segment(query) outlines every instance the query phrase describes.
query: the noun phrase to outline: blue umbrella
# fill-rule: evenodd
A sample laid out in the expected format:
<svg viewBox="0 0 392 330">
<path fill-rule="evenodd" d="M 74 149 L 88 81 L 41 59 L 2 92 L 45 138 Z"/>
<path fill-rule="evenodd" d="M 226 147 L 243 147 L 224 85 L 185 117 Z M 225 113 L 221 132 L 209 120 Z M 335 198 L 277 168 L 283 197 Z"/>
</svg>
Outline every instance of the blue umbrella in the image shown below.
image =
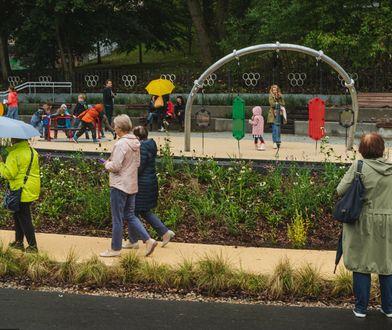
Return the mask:
<svg viewBox="0 0 392 330">
<path fill-rule="evenodd" d="M 0 117 L 0 138 L 10 138 L 25 139 L 29 139 L 35 136 L 40 136 L 40 133 L 32 126 L 21 121 L 5 117 Z"/>
</svg>

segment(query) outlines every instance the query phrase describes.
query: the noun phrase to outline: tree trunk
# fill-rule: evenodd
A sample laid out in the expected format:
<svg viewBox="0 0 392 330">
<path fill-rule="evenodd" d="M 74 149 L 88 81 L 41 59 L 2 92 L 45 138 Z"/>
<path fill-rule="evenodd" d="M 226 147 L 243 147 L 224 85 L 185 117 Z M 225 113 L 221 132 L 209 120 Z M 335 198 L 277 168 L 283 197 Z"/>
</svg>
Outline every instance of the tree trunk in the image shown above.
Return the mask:
<svg viewBox="0 0 392 330">
<path fill-rule="evenodd" d="M 8 44 L 8 37 L 6 34 L 2 33 L 0 36 L 0 66 L 2 74 L 2 80 L 6 85 L 8 82 L 8 78 L 11 74 L 11 69 L 9 61 Z"/>
<path fill-rule="evenodd" d="M 210 40 L 202 13 L 201 6 L 199 0 L 187 0 L 189 11 L 192 18 L 193 24 L 194 24 L 203 57 L 203 62 L 206 64 L 211 64 L 213 58 L 210 46 Z"/>
<path fill-rule="evenodd" d="M 224 26 L 226 15 L 227 17 L 229 6 L 229 0 L 217 0 L 217 4 L 215 14 L 216 29 L 218 36 L 218 37 L 221 41 L 225 36 L 225 26 Z"/>
<path fill-rule="evenodd" d="M 142 64 L 143 62 L 143 55 L 142 48 L 142 44 L 143 43 L 139 42 L 139 64 Z"/>
<path fill-rule="evenodd" d="M 100 41 L 97 41 L 97 64 L 101 64 L 102 62 L 101 58 L 101 54 Z"/>
<path fill-rule="evenodd" d="M 55 19 L 56 36 L 56 40 L 59 48 L 61 63 L 62 68 L 64 73 L 64 77 L 66 81 L 70 81 L 70 76 L 66 59 L 66 56 L 61 33 L 60 23 L 58 18 Z"/>
</svg>

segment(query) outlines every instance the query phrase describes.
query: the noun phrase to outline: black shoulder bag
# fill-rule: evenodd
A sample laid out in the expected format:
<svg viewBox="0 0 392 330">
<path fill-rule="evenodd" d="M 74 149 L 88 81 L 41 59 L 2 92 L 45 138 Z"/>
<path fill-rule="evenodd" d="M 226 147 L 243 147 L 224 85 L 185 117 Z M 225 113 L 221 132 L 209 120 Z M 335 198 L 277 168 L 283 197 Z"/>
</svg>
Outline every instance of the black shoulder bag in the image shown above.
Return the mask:
<svg viewBox="0 0 392 330">
<path fill-rule="evenodd" d="M 357 164 L 357 168 L 354 179 L 350 187 L 343 196 L 337 203 L 333 212 L 333 217 L 338 221 L 344 223 L 352 223 L 356 222 L 359 218 L 361 213 L 364 202 L 365 188 L 362 181 L 361 177 L 363 164 L 363 160 L 359 160 Z"/>
<path fill-rule="evenodd" d="M 3 208 L 13 212 L 18 212 L 20 208 L 21 198 L 22 192 L 25 185 L 28 179 L 30 172 L 34 156 L 33 150 L 30 146 L 31 154 L 31 158 L 29 166 L 25 176 L 23 185 L 20 189 L 16 190 L 11 190 L 8 182 L 7 186 L 4 199 L 3 202 Z"/>
</svg>

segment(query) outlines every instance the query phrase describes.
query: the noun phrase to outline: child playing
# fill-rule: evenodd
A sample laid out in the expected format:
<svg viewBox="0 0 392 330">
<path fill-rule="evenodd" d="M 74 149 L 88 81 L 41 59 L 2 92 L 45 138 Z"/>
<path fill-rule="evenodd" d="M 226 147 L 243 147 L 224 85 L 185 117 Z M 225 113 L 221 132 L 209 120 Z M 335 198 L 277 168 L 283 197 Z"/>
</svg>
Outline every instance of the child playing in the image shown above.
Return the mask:
<svg viewBox="0 0 392 330">
<path fill-rule="evenodd" d="M 41 139 L 43 136 L 43 128 L 42 117 L 44 114 L 44 107 L 48 105 L 46 104 L 44 104 L 44 105 L 38 108 L 38 109 L 33 115 L 31 119 L 30 124 L 39 131 Z"/>
<path fill-rule="evenodd" d="M 93 142 L 98 142 L 96 138 L 96 131 L 95 126 L 94 124 L 99 117 L 100 113 L 104 110 L 104 108 L 103 104 L 96 104 L 95 106 L 82 112 L 77 118 L 81 120 L 81 127 L 79 131 L 74 135 L 73 140 L 76 144 L 77 143 L 77 139 L 84 133 L 85 133 L 87 129 L 91 131 L 92 132 Z"/>
<path fill-rule="evenodd" d="M 57 138 L 57 134 L 60 129 L 64 131 L 65 134 L 68 138 L 69 134 L 69 129 L 71 125 L 70 119 L 68 118 L 61 118 L 64 117 L 70 116 L 70 112 L 65 104 L 62 104 L 60 108 L 57 111 L 52 117 L 56 120 L 56 126 L 57 130 L 55 130 L 54 137 L 56 140 Z"/>
<path fill-rule="evenodd" d="M 262 115 L 262 108 L 259 106 L 255 106 L 252 110 L 253 115 L 249 122 L 252 126 L 252 134 L 254 139 L 255 149 L 261 151 L 265 150 L 263 135 L 264 133 L 264 119 Z"/>
<path fill-rule="evenodd" d="M 74 121 L 72 127 L 74 129 L 80 128 L 79 127 L 81 121 L 78 117 L 81 113 L 88 109 L 88 105 L 86 101 L 86 95 L 84 94 L 79 94 L 78 97 L 78 101 L 73 110 Z M 88 131 L 86 131 L 85 135 L 86 139 L 89 139 Z M 75 133 L 74 136 L 76 133 L 75 131 Z"/>
<path fill-rule="evenodd" d="M 6 102 L 8 109 L 7 113 L 7 117 L 10 118 L 18 120 L 19 119 L 18 110 L 18 96 L 16 90 L 13 86 L 9 86 L 8 93 L 8 98 Z"/>
<path fill-rule="evenodd" d="M 43 106 L 44 112 L 42 116 L 43 135 L 44 139 L 49 140 L 49 136 L 50 134 L 49 129 L 49 125 L 51 118 L 51 112 L 52 106 L 51 106 L 48 104 L 44 104 Z"/>
</svg>

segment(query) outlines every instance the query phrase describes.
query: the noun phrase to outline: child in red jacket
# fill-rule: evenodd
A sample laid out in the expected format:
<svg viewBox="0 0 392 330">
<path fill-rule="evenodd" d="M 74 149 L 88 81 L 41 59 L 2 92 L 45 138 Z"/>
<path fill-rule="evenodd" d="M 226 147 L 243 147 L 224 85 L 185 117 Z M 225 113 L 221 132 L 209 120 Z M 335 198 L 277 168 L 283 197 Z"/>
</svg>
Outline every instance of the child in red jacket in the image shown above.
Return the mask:
<svg viewBox="0 0 392 330">
<path fill-rule="evenodd" d="M 96 131 L 94 123 L 96 122 L 104 108 L 103 104 L 96 104 L 95 106 L 84 111 L 77 117 L 81 120 L 81 128 L 73 138 L 73 141 L 77 143 L 77 139 L 88 130 L 92 131 L 93 142 L 98 142 L 96 138 Z"/>
<path fill-rule="evenodd" d="M 6 102 L 8 107 L 7 116 L 9 118 L 16 119 L 18 120 L 19 119 L 18 112 L 18 96 L 16 91 L 14 87 L 13 86 L 9 86 L 8 93 L 8 98 Z"/>
</svg>

